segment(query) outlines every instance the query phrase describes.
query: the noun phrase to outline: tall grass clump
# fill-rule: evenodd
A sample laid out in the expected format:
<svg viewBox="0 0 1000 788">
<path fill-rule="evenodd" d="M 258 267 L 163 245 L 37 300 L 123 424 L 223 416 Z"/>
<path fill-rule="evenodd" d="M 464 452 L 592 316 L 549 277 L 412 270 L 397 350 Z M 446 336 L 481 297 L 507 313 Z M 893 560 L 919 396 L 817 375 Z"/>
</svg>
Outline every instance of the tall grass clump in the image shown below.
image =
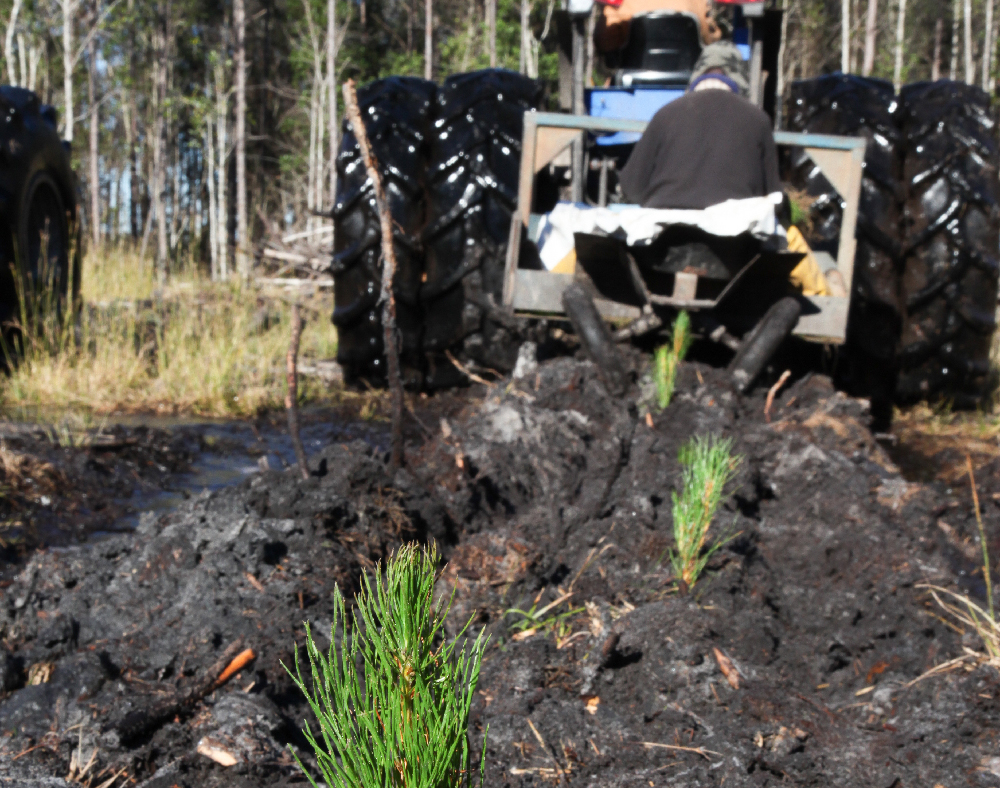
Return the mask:
<svg viewBox="0 0 1000 788">
<path fill-rule="evenodd" d="M 441 631 L 451 603 L 432 602 L 438 557 L 436 548 L 424 549 L 415 544 L 402 547 L 387 563 L 384 579 L 376 568 L 374 590 L 365 576 L 349 628 L 342 594 L 335 588 L 329 651 L 320 651 L 306 624 L 306 649 L 311 687 L 306 684 L 296 650 L 295 671 L 288 673 L 306 697 L 319 726 L 315 732 L 307 722 L 303 732 L 313 749 L 325 784 L 333 788 L 459 788 L 473 783 L 467 725 L 486 643 L 481 632 L 469 650 L 456 648 L 465 630 L 448 642 Z M 337 624 L 344 624 L 343 644 L 338 648 L 336 641 Z M 485 756 L 485 741 L 479 767 L 481 786 Z M 318 784 L 306 773 L 313 787 Z"/>
<path fill-rule="evenodd" d="M 686 311 L 680 311 L 674 322 L 669 343 L 656 349 L 654 360 L 654 374 L 658 408 L 662 410 L 668 407 L 673 396 L 679 364 L 685 357 L 690 347 L 692 340 L 690 318 Z"/>
<path fill-rule="evenodd" d="M 670 552 L 671 565 L 682 589 L 690 589 L 696 582 L 710 558 L 727 540 L 718 538 L 706 549 L 710 527 L 728 485 L 742 461 L 742 457 L 732 455 L 732 439 L 711 436 L 694 438 L 680 448 L 678 459 L 682 467 L 682 490 L 672 494 L 673 531 L 676 545 Z"/>
<path fill-rule="evenodd" d="M 98 249 L 84 259 L 78 324 L 60 332 L 37 330 L 29 324 L 22 332 L 24 346 L 12 364 L 13 370 L 0 389 L 0 405 L 9 416 L 24 418 L 66 413 L 159 412 L 212 416 L 247 415 L 282 406 L 285 389 L 284 360 L 289 340 L 290 305 L 240 282 L 212 282 L 195 271 L 177 273 L 166 288 L 158 290 L 152 264 L 129 250 Z M 316 318 L 308 323 L 302 337 L 303 358 L 328 358 L 336 353 L 336 333 L 329 319 L 329 294 L 315 298 Z M 319 397 L 323 388 L 307 379 L 301 393 L 304 400 Z"/>
</svg>

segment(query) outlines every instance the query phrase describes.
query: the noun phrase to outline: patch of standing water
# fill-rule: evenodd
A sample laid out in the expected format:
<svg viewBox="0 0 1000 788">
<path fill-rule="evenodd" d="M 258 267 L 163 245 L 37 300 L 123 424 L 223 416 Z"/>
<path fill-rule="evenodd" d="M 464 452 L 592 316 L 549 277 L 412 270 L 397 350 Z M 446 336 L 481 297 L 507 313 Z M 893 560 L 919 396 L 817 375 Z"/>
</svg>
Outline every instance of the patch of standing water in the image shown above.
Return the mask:
<svg viewBox="0 0 1000 788">
<path fill-rule="evenodd" d="M 108 424 L 130 428 L 143 427 L 171 432 L 186 432 L 197 436 L 204 448 L 192 462 L 189 471 L 173 475 L 168 489 L 141 483 L 137 484 L 130 499 L 125 502 L 132 511 L 115 523 L 114 531 L 132 530 L 137 526 L 141 515 L 146 512 L 164 513 L 175 508 L 186 500 L 207 491 L 217 491 L 240 483 L 252 475 L 268 470 L 287 469 L 296 463 L 294 448 L 282 413 L 255 423 L 243 420 L 205 420 L 151 416 L 119 417 L 109 420 Z M 381 423 L 346 419 L 338 412 L 302 411 L 300 433 L 305 453 L 309 457 L 331 443 L 349 442 L 360 439 L 381 450 L 388 451 L 388 431 Z M 104 533 L 95 531 L 91 536 L 99 538 Z"/>
</svg>

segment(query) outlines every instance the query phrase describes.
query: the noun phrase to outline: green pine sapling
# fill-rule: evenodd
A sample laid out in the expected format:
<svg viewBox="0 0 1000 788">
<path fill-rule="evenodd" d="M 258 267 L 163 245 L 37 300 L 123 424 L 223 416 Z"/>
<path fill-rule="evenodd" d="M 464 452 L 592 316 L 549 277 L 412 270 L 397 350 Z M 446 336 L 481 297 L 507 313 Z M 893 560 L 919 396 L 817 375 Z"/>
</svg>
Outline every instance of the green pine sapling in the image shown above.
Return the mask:
<svg viewBox="0 0 1000 788">
<path fill-rule="evenodd" d="M 687 354 L 692 340 L 690 318 L 686 311 L 680 311 L 674 323 L 671 335 L 671 342 L 656 349 L 654 360 L 654 373 L 658 406 L 661 411 L 668 406 L 674 393 L 677 371 L 680 363 Z"/>
<path fill-rule="evenodd" d="M 308 701 L 320 728 L 315 733 L 307 722 L 303 732 L 314 750 L 324 783 L 331 788 L 461 788 L 473 785 L 474 769 L 470 769 L 468 721 L 486 642 L 481 632 L 469 649 L 456 647 L 466 628 L 453 640 L 445 641 L 442 628 L 452 603 L 432 602 L 438 556 L 435 546 L 428 549 L 412 544 L 402 547 L 387 562 L 384 579 L 376 568 L 374 590 L 365 576 L 348 628 L 343 595 L 336 587 L 330 647 L 326 655 L 318 648 L 306 623 L 306 643 L 312 687 L 306 687 L 296 651 L 295 672 L 287 671 Z M 344 626 L 343 644 L 339 649 L 334 640 L 339 623 Z M 485 742 L 478 773 L 482 784 Z M 312 776 L 305 772 L 312 785 L 318 787 Z"/>
</svg>

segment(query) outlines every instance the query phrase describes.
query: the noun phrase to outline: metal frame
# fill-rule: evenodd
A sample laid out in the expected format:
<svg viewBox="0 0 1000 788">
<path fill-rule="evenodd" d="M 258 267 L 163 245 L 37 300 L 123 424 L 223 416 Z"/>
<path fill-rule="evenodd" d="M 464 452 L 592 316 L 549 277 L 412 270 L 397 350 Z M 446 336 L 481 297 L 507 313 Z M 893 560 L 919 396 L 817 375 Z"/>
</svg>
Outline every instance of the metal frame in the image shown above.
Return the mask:
<svg viewBox="0 0 1000 788">
<path fill-rule="evenodd" d="M 526 112 L 524 116 L 517 210 L 512 219 L 504 278 L 503 304 L 518 314 L 562 314 L 561 293 L 574 280 L 572 275 L 518 269 L 521 239 L 530 224 L 535 175 L 550 164 L 574 142 L 584 143 L 586 132 L 644 132 L 647 122 L 555 113 Z M 837 266 L 845 284 L 847 296 L 808 297 L 816 311 L 802 315 L 794 333 L 812 341 L 839 344 L 845 340 L 856 247 L 855 235 L 862 182 L 866 138 L 775 132 L 776 145 L 803 148 L 844 200 L 844 205 Z M 598 309 L 606 319 L 632 318 L 633 307 L 598 300 Z"/>
</svg>

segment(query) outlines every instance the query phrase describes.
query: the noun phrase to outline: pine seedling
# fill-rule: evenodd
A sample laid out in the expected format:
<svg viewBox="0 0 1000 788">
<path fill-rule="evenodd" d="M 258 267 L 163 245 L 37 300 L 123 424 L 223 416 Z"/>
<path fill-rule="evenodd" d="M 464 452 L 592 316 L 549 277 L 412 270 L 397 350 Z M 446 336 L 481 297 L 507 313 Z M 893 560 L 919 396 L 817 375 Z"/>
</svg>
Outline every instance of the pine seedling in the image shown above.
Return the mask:
<svg viewBox="0 0 1000 788">
<path fill-rule="evenodd" d="M 696 582 L 711 556 L 728 540 L 718 538 L 706 549 L 709 529 L 726 488 L 742 461 L 741 457 L 731 455 L 732 440 L 711 436 L 694 438 L 680 448 L 679 458 L 682 468 L 682 490 L 672 494 L 673 528 L 676 546 L 669 554 L 674 573 L 683 588 L 690 589 Z"/>
<path fill-rule="evenodd" d="M 456 647 L 468 624 L 453 641 L 445 641 L 442 628 L 452 602 L 432 602 L 438 558 L 436 548 L 425 549 L 415 544 L 402 547 L 387 563 L 384 578 L 377 567 L 374 588 L 365 576 L 349 626 L 344 626 L 343 644 L 338 648 L 334 639 L 339 624 L 347 624 L 344 597 L 336 587 L 329 652 L 319 650 L 306 623 L 306 640 L 311 690 L 303 677 L 296 649 L 295 672 L 287 671 L 307 699 L 318 724 L 317 732 L 306 722 L 303 733 L 313 749 L 324 784 L 330 788 L 466 788 L 473 783 L 474 769 L 470 767 L 468 721 L 486 642 L 481 632 L 469 649 Z M 486 740 L 479 765 L 479 781 L 482 785 Z M 319 785 L 298 760 L 313 787 Z"/>
<path fill-rule="evenodd" d="M 662 410 L 669 406 L 674 392 L 677 372 L 680 363 L 686 355 L 692 340 L 691 334 L 690 317 L 686 311 L 680 311 L 673 325 L 670 342 L 658 348 L 655 353 L 655 378 L 658 408 Z"/>
</svg>

